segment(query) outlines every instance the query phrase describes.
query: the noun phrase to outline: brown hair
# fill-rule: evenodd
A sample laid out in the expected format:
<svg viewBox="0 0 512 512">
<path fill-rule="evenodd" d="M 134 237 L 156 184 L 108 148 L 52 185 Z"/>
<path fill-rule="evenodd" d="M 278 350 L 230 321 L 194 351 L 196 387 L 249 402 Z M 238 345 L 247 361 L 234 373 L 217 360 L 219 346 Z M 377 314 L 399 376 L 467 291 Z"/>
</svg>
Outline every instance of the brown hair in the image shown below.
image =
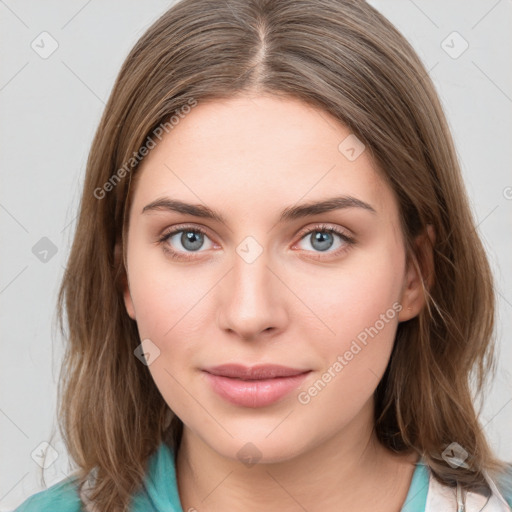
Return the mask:
<svg viewBox="0 0 512 512">
<path fill-rule="evenodd" d="M 132 494 L 141 487 L 149 458 L 163 440 L 177 450 L 183 425 L 160 395 L 146 366 L 133 355 L 140 342 L 136 324 L 125 311 L 122 289 L 126 281 L 123 244 L 132 178 L 136 176 L 140 152 L 156 129 L 187 105 L 252 92 L 297 98 L 333 115 L 364 142 L 398 199 L 408 260 L 423 272 L 427 305 L 418 316 L 399 325 L 391 360 L 375 394 L 375 431 L 381 443 L 395 452 L 415 450 L 424 457 L 439 482 L 452 485 L 458 482 L 470 490 L 485 487 L 483 471 L 499 472 L 504 464 L 493 456 L 475 411 L 474 399 L 482 395 L 487 376 L 495 371 L 493 336 L 495 299 L 490 268 L 470 210 L 450 132 L 432 82 L 414 50 L 390 22 L 364 1 L 332 0 L 182 0 L 165 13 L 142 36 L 124 62 L 105 109 L 90 151 L 75 236 L 58 300 L 59 327 L 65 332 L 63 314 L 67 312 L 68 344 L 61 371 L 59 391 L 59 420 L 68 452 L 77 466 L 80 486 L 94 469 L 96 479 L 90 497 L 102 512 L 126 511 Z M 413 240 L 431 224 L 437 236 L 433 245 L 434 266 L 430 276 Z M 468 467 L 451 468 L 440 455 L 447 445 L 457 441 L 469 454 Z"/>
</svg>

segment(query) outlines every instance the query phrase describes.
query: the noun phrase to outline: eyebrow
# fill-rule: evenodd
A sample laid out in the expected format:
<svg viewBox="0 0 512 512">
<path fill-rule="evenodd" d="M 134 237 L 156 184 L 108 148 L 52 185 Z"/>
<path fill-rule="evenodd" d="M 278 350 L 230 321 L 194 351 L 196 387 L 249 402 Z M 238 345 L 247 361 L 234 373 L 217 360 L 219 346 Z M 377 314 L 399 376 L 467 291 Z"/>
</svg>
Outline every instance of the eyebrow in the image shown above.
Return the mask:
<svg viewBox="0 0 512 512">
<path fill-rule="evenodd" d="M 285 208 L 281 213 L 279 222 L 289 221 L 341 209 L 354 208 L 360 208 L 376 214 L 376 210 L 369 204 L 361 200 L 351 196 L 339 196 L 328 198 L 319 202 L 311 202 Z M 153 211 L 172 211 L 197 217 L 211 219 L 227 225 L 226 219 L 219 213 L 204 205 L 187 203 L 182 201 L 165 197 L 156 200 L 145 206 L 142 211 L 142 214 Z"/>
</svg>

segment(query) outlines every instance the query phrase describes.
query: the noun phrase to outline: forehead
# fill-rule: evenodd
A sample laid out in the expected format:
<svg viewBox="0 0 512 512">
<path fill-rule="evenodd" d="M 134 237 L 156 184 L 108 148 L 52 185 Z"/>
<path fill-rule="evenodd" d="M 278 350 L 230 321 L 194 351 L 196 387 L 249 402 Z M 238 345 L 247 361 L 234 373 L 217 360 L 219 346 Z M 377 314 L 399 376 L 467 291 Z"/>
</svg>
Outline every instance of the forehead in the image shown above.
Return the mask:
<svg viewBox="0 0 512 512">
<path fill-rule="evenodd" d="M 293 98 L 282 98 L 266 95 L 236 97 L 199 103 L 187 113 L 144 159 L 139 167 L 134 202 L 135 208 L 166 195 L 197 203 L 202 202 L 241 215 L 267 212 L 300 202 L 319 200 L 336 195 L 350 195 L 371 203 L 376 210 L 396 214 L 397 206 L 392 192 L 375 165 L 369 153 L 351 131 L 328 113 Z"/>
</svg>

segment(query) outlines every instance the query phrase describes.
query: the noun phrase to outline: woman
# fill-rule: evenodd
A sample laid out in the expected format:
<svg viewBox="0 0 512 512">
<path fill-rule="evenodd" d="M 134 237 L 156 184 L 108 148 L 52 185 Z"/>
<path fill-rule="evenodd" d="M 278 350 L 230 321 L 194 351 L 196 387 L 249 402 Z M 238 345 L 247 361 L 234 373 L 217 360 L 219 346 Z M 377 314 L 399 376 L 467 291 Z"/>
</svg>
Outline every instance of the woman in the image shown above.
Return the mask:
<svg viewBox="0 0 512 512">
<path fill-rule="evenodd" d="M 64 440 L 78 468 L 74 476 L 29 499 L 18 510 L 59 510 L 138 511 L 289 510 L 428 511 L 463 510 L 510 511 L 512 496 L 506 485 L 510 467 L 493 455 L 474 409 L 473 387 L 480 392 L 493 367 L 494 293 L 489 266 L 472 217 L 449 130 L 431 80 L 411 46 L 383 16 L 365 2 L 334 0 L 225 1 L 183 0 L 171 8 L 139 40 L 122 67 L 92 145 L 74 242 L 59 299 L 61 318 L 67 313 L 69 348 L 63 365 L 60 410 Z"/>
</svg>

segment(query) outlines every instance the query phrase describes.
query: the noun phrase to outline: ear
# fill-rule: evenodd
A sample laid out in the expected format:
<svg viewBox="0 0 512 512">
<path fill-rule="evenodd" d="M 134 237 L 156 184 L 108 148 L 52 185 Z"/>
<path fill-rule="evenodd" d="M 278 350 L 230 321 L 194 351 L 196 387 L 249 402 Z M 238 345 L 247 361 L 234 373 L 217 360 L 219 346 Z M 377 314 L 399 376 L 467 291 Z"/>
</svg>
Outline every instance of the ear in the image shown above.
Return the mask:
<svg viewBox="0 0 512 512">
<path fill-rule="evenodd" d="M 116 268 L 122 268 L 122 273 L 120 277 L 120 285 L 123 296 L 125 307 L 129 316 L 135 321 L 135 311 L 129 288 L 127 273 L 125 266 L 122 262 L 123 255 L 122 248 L 122 244 L 119 240 L 115 245 L 114 254 Z"/>
<path fill-rule="evenodd" d="M 421 233 L 414 241 L 415 249 L 415 254 L 408 254 L 406 272 L 401 300 L 402 309 L 398 317 L 399 322 L 408 320 L 417 316 L 426 304 L 426 291 L 430 290 L 434 281 L 434 260 L 433 249 L 435 242 L 435 232 L 433 226 L 429 224 L 426 228 L 425 232 Z"/>
</svg>

